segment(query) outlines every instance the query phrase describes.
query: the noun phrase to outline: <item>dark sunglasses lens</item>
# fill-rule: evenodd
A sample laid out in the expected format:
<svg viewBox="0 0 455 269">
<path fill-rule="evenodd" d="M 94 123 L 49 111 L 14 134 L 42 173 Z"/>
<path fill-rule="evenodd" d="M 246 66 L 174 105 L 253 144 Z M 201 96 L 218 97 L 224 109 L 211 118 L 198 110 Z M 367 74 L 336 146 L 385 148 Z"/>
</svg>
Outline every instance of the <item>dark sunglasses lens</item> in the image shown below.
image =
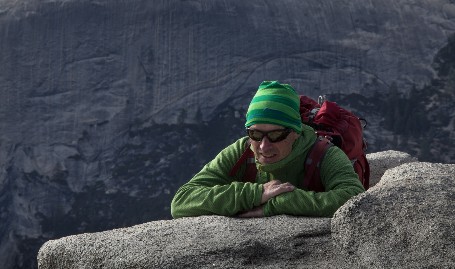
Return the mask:
<svg viewBox="0 0 455 269">
<path fill-rule="evenodd" d="M 247 129 L 248 136 L 253 140 L 256 141 L 261 142 L 264 136 L 266 135 L 269 141 L 273 143 L 281 141 L 287 138 L 287 137 L 291 131 L 288 129 L 276 130 L 268 132 L 264 132 L 252 129 Z"/>
<path fill-rule="evenodd" d="M 277 142 L 281 141 L 285 139 L 289 133 L 289 131 L 287 130 L 275 130 L 277 131 L 272 131 L 267 134 L 267 136 L 271 143 L 272 142 Z"/>
<path fill-rule="evenodd" d="M 248 135 L 252 140 L 257 141 L 261 141 L 264 135 L 262 132 L 255 130 L 248 129 L 247 132 L 248 130 Z"/>
</svg>

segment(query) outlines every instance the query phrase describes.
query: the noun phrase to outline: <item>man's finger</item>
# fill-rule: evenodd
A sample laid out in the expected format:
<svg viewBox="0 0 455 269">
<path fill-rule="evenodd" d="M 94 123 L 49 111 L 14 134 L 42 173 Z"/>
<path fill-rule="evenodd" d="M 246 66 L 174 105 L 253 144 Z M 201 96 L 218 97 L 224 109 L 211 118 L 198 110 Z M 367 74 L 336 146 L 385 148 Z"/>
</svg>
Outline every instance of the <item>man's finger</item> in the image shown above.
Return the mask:
<svg viewBox="0 0 455 269">
<path fill-rule="evenodd" d="M 263 208 L 262 206 L 258 206 L 260 207 L 256 207 L 248 211 L 244 212 L 241 213 L 237 215 L 238 217 L 243 218 L 249 218 L 260 217 L 264 217 Z"/>
<path fill-rule="evenodd" d="M 263 185 L 263 193 L 261 201 L 261 205 L 262 204 L 266 202 L 270 199 L 274 197 L 283 193 L 293 191 L 296 187 L 289 183 L 276 184 L 272 185 L 266 185 L 267 183 Z"/>
<path fill-rule="evenodd" d="M 276 196 L 283 193 L 291 191 L 293 191 L 295 188 L 292 184 L 288 183 L 284 183 L 279 185 L 274 186 L 274 188 L 272 192 L 276 195 L 273 196 Z"/>
<path fill-rule="evenodd" d="M 283 187 L 287 189 L 294 190 L 295 188 L 295 186 L 288 182 L 281 184 L 282 186 Z"/>
</svg>

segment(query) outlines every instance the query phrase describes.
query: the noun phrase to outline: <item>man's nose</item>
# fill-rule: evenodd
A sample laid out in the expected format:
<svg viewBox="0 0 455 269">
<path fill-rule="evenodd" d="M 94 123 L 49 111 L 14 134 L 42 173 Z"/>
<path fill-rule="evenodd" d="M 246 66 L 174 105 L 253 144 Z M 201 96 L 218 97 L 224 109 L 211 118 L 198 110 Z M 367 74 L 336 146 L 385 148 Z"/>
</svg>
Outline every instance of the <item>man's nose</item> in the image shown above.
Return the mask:
<svg viewBox="0 0 455 269">
<path fill-rule="evenodd" d="M 272 144 L 268 138 L 266 137 L 268 136 L 264 136 L 260 143 L 260 148 L 262 149 L 266 149 L 272 145 Z"/>
</svg>

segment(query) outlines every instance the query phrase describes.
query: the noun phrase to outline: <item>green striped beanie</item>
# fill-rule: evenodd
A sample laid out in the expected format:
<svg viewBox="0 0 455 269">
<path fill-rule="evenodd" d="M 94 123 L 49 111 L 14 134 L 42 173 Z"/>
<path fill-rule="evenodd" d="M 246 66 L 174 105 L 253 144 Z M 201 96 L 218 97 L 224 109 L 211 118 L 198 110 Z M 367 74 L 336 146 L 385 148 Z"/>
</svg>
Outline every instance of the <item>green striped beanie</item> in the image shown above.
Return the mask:
<svg viewBox="0 0 455 269">
<path fill-rule="evenodd" d="M 249 127 L 256 124 L 274 124 L 293 129 L 298 133 L 301 133 L 302 129 L 301 122 L 301 118 L 299 110 L 300 106 L 300 98 L 293 88 L 287 84 L 281 84 L 277 81 L 263 81 L 259 87 L 249 106 L 246 117 L 246 122 L 245 127 Z"/>
</svg>

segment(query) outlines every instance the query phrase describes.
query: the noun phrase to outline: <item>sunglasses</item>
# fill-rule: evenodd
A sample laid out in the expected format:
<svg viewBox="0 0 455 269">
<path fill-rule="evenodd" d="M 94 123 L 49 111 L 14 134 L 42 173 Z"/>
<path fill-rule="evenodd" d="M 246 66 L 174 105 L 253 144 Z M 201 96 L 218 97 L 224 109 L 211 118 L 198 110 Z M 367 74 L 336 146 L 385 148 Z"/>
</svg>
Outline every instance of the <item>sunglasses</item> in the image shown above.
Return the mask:
<svg viewBox="0 0 455 269">
<path fill-rule="evenodd" d="M 250 138 L 255 141 L 260 142 L 261 142 L 265 135 L 271 143 L 279 142 L 287 138 L 287 137 L 292 131 L 292 130 L 288 128 L 284 129 L 280 129 L 268 131 L 267 132 L 261 131 L 254 129 L 247 128 L 247 133 L 249 137 Z"/>
</svg>

